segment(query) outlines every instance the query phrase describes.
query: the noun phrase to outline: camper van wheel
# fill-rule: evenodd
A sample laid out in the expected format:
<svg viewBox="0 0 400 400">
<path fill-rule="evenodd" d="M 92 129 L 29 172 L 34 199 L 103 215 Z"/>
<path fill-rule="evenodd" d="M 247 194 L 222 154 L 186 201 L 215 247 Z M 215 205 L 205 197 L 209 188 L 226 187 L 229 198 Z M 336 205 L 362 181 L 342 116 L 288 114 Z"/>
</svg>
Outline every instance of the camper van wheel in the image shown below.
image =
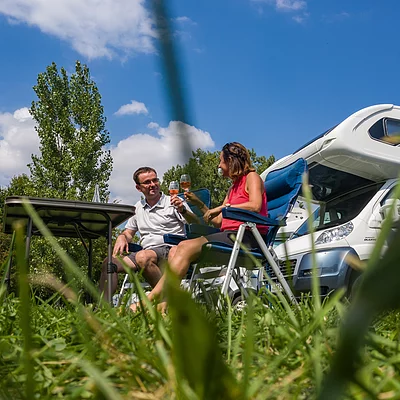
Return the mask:
<svg viewBox="0 0 400 400">
<path fill-rule="evenodd" d="M 246 299 L 243 295 L 239 294 L 233 299 L 232 304 L 232 308 L 239 311 L 243 310 L 247 305 L 247 303 Z"/>
<path fill-rule="evenodd" d="M 232 304 L 231 302 L 232 308 L 233 308 L 237 310 L 241 310 L 245 308 L 247 305 L 247 300 L 245 296 L 239 292 L 235 292 L 237 293 L 233 296 Z M 255 297 L 257 295 L 256 291 L 251 289 L 247 289 L 249 294 L 254 294 Z"/>
<path fill-rule="evenodd" d="M 349 284 L 347 292 L 347 297 L 349 301 L 352 301 L 354 298 L 357 292 L 361 282 L 361 277 L 363 276 L 359 273 L 353 273 L 351 277 L 350 276 Z"/>
</svg>

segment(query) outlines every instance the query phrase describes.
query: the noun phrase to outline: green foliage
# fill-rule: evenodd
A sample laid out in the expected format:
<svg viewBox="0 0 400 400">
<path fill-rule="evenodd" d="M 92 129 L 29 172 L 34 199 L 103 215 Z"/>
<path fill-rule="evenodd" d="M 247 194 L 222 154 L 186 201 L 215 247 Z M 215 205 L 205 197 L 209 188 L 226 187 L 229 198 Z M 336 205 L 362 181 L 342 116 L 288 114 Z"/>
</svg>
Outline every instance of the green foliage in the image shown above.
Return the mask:
<svg viewBox="0 0 400 400">
<path fill-rule="evenodd" d="M 192 156 L 186 164 L 175 166 L 166 171 L 163 177 L 162 190 L 167 193 L 169 182 L 173 180 L 179 181 L 182 174 L 186 173 L 191 176 L 193 190 L 201 188 L 208 188 L 211 193 L 212 208 L 222 204 L 230 185 L 230 181 L 218 175 L 217 172 L 219 162 L 220 152 L 218 151 L 212 152 L 199 149 L 192 153 Z M 251 159 L 254 167 L 259 174 L 275 161 L 274 156 L 270 156 L 268 159 L 264 156 L 257 156 L 253 148 L 250 152 Z"/>
<path fill-rule="evenodd" d="M 40 140 L 40 156 L 32 156 L 32 161 L 29 165 L 31 176 L 23 175 L 14 177 L 7 188 L 0 190 L 0 202 L 1 218 L 3 214 L 4 199 L 8 196 L 20 195 L 90 201 L 93 196 L 95 185 L 99 185 L 100 196 L 104 201 L 109 195 L 108 182 L 112 169 L 112 159 L 109 151 L 104 150 L 104 146 L 110 142 L 109 135 L 105 127 L 101 98 L 95 83 L 91 80 L 88 67 L 77 61 L 75 67 L 75 72 L 69 77 L 65 69 L 58 70 L 54 62 L 44 72 L 38 75 L 37 83 L 34 87 L 38 100 L 33 102 L 30 111 L 37 124 L 35 128 Z M 44 239 L 39 237 L 34 237 L 31 244 L 30 263 L 32 270 L 38 273 L 51 273 L 61 279 L 65 279 L 64 269 L 61 261 Z M 74 258 L 83 270 L 87 270 L 87 253 L 79 239 L 62 238 L 58 241 Z M 103 238 L 93 241 L 95 280 L 100 272 L 98 267 L 106 255 L 106 243 Z M 0 264 L 6 259 L 11 237 L 0 232 Z M 45 298 L 51 294 L 45 287 L 39 287 L 37 294 Z M 81 288 L 83 283 L 76 282 Z"/>
<path fill-rule="evenodd" d="M 112 158 L 109 151 L 104 150 L 104 146 L 110 142 L 109 135 L 105 127 L 106 120 L 103 114 L 103 108 L 101 104 L 101 98 L 96 85 L 91 79 L 88 67 L 77 61 L 75 67 L 75 72 L 69 77 L 64 67 L 59 70 L 54 62 L 46 68 L 46 72 L 39 74 L 37 84 L 33 87 L 39 100 L 33 102 L 30 111 L 37 124 L 36 128 L 40 141 L 40 156 L 32 155 L 32 162 L 29 166 L 33 183 L 36 193 L 42 197 L 85 200 L 90 201 L 93 195 L 95 185 L 98 184 L 101 198 L 105 199 L 108 195 L 108 181 L 112 168 Z"/>
</svg>

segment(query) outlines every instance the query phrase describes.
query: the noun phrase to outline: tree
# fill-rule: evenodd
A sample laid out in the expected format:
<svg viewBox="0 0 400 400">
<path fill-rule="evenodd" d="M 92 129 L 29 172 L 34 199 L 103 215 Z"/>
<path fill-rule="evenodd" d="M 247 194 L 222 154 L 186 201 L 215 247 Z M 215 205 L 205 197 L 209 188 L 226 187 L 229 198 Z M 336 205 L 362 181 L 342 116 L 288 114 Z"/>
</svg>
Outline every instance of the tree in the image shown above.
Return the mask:
<svg viewBox="0 0 400 400">
<path fill-rule="evenodd" d="M 92 200 L 95 184 L 99 184 L 100 196 L 105 199 L 108 195 L 108 182 L 112 169 L 112 158 L 109 151 L 104 150 L 104 146 L 110 142 L 109 134 L 105 127 L 106 120 L 103 114 L 103 108 L 101 104 L 101 98 L 95 83 L 91 80 L 88 67 L 77 61 L 75 65 L 75 73 L 69 78 L 65 69 L 61 68 L 59 72 L 54 62 L 46 68 L 45 72 L 38 75 L 37 84 L 33 88 L 39 100 L 32 102 L 30 113 L 37 123 L 36 128 L 40 141 L 40 156 L 32 155 L 32 163 L 28 165 L 31 173 L 31 178 L 37 194 L 43 197 L 50 197 L 67 199 Z"/>
<path fill-rule="evenodd" d="M 12 195 L 25 195 L 76 200 L 92 200 L 95 184 L 99 185 L 100 197 L 104 199 L 109 195 L 108 182 L 112 169 L 112 159 L 109 151 L 104 150 L 104 146 L 110 142 L 109 135 L 105 127 L 101 97 L 95 84 L 91 79 L 88 67 L 77 61 L 75 67 L 75 72 L 69 77 L 65 69 L 61 68 L 59 72 L 55 63 L 47 67 L 45 72 L 38 75 L 37 85 L 33 87 L 38 99 L 32 103 L 30 111 L 37 124 L 35 128 L 40 140 L 40 156 L 32 155 L 32 163 L 28 165 L 31 173 L 31 178 L 25 175 L 13 178 L 9 187 L 0 192 L 1 197 Z M 64 278 L 64 266 L 44 238 L 34 236 L 31 243 L 30 262 L 33 271 L 42 273 L 49 272 L 60 278 Z M 87 255 L 79 239 L 59 238 L 60 244 L 83 270 L 87 265 Z M 107 247 L 104 238 L 94 241 L 94 265 L 100 264 L 105 255 Z M 0 249 L 0 257 L 4 260 L 7 254 L 10 237 Z M 42 296 L 47 294 L 44 288 L 40 288 L 38 292 Z"/>
<path fill-rule="evenodd" d="M 166 171 L 163 177 L 162 190 L 168 192 L 168 185 L 170 181 L 175 180 L 179 181 L 181 175 L 185 173 L 191 175 L 192 185 L 192 189 L 207 188 L 211 191 L 212 208 L 220 205 L 224 199 L 231 182 L 223 177 L 219 176 L 217 172 L 219 161 L 220 151 L 211 152 L 198 149 L 192 153 L 192 156 L 184 166 L 178 165 Z M 249 152 L 254 167 L 259 174 L 275 161 L 274 156 L 270 156 L 268 159 L 264 156 L 257 156 L 253 148 Z"/>
</svg>

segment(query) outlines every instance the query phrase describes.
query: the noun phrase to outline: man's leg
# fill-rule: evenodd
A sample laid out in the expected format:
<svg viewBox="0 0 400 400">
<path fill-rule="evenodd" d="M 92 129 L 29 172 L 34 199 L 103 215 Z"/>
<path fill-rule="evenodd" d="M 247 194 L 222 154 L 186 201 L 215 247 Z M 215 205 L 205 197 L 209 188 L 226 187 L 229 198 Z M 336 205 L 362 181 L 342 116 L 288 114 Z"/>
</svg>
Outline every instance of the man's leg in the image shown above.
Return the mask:
<svg viewBox="0 0 400 400">
<path fill-rule="evenodd" d="M 157 284 L 162 275 L 161 271 L 158 265 L 158 256 L 155 250 L 147 249 L 135 253 L 135 262 L 138 268 L 143 271 L 143 276 L 148 283 L 153 287 Z"/>
<path fill-rule="evenodd" d="M 107 283 L 108 277 L 107 269 L 108 265 L 108 258 L 105 258 L 102 264 L 102 269 L 99 284 L 100 292 L 104 292 L 104 298 L 108 298 L 108 287 Z M 112 292 L 110 298 L 114 294 L 117 288 L 118 282 L 118 274 L 114 272 L 111 276 L 111 280 Z M 137 272 L 137 267 L 128 256 L 124 256 L 123 260 L 129 268 Z M 112 257 L 112 261 L 117 267 L 117 272 L 119 273 L 125 271 L 122 264 L 118 258 Z"/>
</svg>

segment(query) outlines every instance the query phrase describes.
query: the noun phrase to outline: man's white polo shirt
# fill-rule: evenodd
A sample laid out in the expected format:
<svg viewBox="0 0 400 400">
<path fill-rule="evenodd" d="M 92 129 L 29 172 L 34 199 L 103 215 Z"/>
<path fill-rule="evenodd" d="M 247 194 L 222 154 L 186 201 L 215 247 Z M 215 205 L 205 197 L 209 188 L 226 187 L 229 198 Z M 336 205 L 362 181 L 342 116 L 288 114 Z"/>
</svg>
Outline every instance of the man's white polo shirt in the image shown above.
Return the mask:
<svg viewBox="0 0 400 400">
<path fill-rule="evenodd" d="M 182 235 L 185 234 L 184 228 L 185 220 L 183 216 L 170 204 L 170 196 L 162 194 L 160 199 L 152 208 L 143 198 L 135 204 L 135 215 L 128 220 L 125 228 L 140 232 L 140 245 L 145 249 L 151 247 L 156 247 L 167 244 L 164 243 L 163 235 L 167 233 Z M 185 207 L 190 211 L 190 209 L 186 202 L 184 202 Z"/>
</svg>

